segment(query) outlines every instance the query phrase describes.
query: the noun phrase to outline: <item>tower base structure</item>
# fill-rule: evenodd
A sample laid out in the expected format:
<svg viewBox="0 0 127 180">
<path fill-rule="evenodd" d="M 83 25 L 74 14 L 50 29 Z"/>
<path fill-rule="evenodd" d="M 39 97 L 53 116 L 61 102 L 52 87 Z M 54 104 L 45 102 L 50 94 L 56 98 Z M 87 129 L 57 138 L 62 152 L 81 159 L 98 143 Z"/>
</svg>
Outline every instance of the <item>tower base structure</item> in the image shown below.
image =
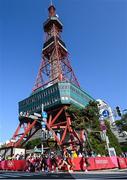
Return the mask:
<svg viewBox="0 0 127 180">
<path fill-rule="evenodd" d="M 74 147 L 77 144 L 81 144 L 82 140 L 82 132 L 78 133 L 72 128 L 71 123 L 72 125 L 72 120 L 66 110 L 70 105 L 74 105 L 78 108 L 85 108 L 85 106 L 90 102 L 88 101 L 95 100 L 85 92 L 78 87 L 71 83 L 60 82 L 53 85 L 51 85 L 51 84 L 44 88 L 41 88 L 34 92 L 27 98 L 20 102 L 19 103 L 19 112 L 20 116 L 22 114 L 19 118 L 20 123 L 15 132 L 13 136 L 9 145 L 16 147 L 23 147 L 28 140 L 39 130 L 42 129 L 41 123 L 42 119 L 43 118 L 36 118 L 31 114 L 38 113 L 42 114 L 41 110 L 42 104 L 44 105 L 44 109 L 47 113 L 48 114 L 48 118 L 46 124 L 46 126 L 47 130 L 51 132 L 54 139 L 57 143 L 58 146 L 69 145 Z"/>
</svg>

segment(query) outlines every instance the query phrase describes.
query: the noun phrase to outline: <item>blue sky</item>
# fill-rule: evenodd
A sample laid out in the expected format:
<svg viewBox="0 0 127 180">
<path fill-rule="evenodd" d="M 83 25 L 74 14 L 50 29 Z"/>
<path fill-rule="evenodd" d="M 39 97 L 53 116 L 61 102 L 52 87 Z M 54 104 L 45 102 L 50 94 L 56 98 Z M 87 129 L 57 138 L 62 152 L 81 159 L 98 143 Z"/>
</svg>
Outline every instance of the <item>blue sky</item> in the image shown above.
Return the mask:
<svg viewBox="0 0 127 180">
<path fill-rule="evenodd" d="M 114 108 L 118 105 L 123 109 L 127 107 L 127 0 L 54 0 L 57 12 L 64 25 L 63 39 L 67 45 L 70 55 L 71 63 L 82 88 L 87 91 L 90 95 L 96 99 L 101 98 Z M 18 124 L 18 102 L 27 97 L 31 93 L 37 74 L 41 59 L 41 50 L 44 42 L 43 23 L 46 19 L 48 15 L 47 10 L 50 0 L 0 0 L 0 143 L 10 138 L 14 132 Z"/>
</svg>

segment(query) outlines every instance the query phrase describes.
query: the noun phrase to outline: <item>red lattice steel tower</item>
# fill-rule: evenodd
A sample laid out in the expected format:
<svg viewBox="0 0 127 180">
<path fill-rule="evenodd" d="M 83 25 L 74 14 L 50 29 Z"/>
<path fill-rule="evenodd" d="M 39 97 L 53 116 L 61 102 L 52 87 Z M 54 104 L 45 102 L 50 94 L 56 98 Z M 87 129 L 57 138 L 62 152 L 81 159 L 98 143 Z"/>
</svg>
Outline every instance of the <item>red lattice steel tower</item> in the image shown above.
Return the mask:
<svg viewBox="0 0 127 180">
<path fill-rule="evenodd" d="M 49 12 L 49 16 L 47 20 L 44 24 L 44 31 L 46 36 L 45 41 L 42 52 L 42 60 L 37 77 L 33 91 L 50 83 L 53 84 L 57 83 L 58 82 L 70 82 L 74 84 L 79 87 L 79 84 L 71 66 L 69 61 L 68 52 L 64 43 L 61 38 L 61 34 L 63 27 L 63 26 L 58 17 L 56 14 L 55 7 L 52 5 L 48 8 Z"/>
<path fill-rule="evenodd" d="M 41 125 L 36 118 L 34 120 L 28 115 L 31 115 L 36 112 L 42 114 L 42 104 L 44 105 L 44 109 L 48 114 L 48 118 L 46 126 L 48 131 L 52 132 L 54 138 L 58 145 L 63 146 L 61 145 L 69 143 L 72 145 L 77 144 L 81 144 L 83 135 L 82 136 L 82 132 L 78 133 L 71 127 L 72 120 L 66 110 L 72 104 L 79 108 L 84 108 L 89 102 L 89 101 L 94 99 L 90 95 L 81 89 L 71 66 L 69 61 L 67 48 L 61 37 L 61 33 L 63 28 L 63 26 L 56 13 L 54 5 L 50 5 L 48 9 L 49 13 L 49 17 L 43 26 L 46 37 L 42 52 L 42 60 L 32 94 L 27 98 L 19 102 L 19 114 L 27 114 L 28 116 L 19 117 L 20 123 L 13 136 L 12 139 L 14 143 L 10 144 L 15 147 L 20 147 L 24 145 L 37 131 L 41 129 Z"/>
</svg>

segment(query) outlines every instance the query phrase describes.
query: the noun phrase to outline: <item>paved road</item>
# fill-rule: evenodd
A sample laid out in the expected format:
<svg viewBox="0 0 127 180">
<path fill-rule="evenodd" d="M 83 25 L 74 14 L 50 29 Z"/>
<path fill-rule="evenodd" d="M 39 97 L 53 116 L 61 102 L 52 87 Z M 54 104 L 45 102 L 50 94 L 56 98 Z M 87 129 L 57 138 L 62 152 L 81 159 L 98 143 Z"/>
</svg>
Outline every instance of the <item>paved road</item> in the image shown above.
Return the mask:
<svg viewBox="0 0 127 180">
<path fill-rule="evenodd" d="M 84 173 L 86 172 L 81 173 L 83 172 L 75 173 L 76 172 L 69 174 L 71 173 L 35 173 L 19 172 L 0 172 L 0 179 L 85 179 L 85 180 L 89 179 L 93 180 L 104 179 L 117 179 L 115 180 L 120 179 L 125 179 L 127 180 L 127 170 L 120 172 L 94 172 L 96 171 L 92 172 L 90 172 Z"/>
</svg>

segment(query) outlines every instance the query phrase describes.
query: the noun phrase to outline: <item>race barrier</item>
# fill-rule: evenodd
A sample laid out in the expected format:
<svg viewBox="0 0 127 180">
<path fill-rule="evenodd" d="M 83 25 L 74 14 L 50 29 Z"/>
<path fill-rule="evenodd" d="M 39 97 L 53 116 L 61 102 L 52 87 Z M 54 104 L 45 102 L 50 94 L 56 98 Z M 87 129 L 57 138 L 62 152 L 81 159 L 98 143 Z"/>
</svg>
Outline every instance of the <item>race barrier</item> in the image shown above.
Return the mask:
<svg viewBox="0 0 127 180">
<path fill-rule="evenodd" d="M 80 157 L 74 158 L 71 159 L 73 165 L 72 169 L 75 171 L 84 171 L 86 169 L 90 171 L 96 170 L 109 169 L 119 168 L 122 169 L 127 168 L 127 158 L 116 157 L 116 156 L 114 157 L 95 157 L 84 158 Z M 27 168 L 26 167 L 27 164 L 25 160 L 7 160 L 0 162 L 0 170 L 6 170 L 19 171 L 23 171 Z M 67 169 L 66 167 L 65 169 Z"/>
<path fill-rule="evenodd" d="M 127 158 L 123 158 L 119 157 L 117 158 L 118 160 L 119 168 L 122 169 L 123 169 L 127 168 Z"/>
<path fill-rule="evenodd" d="M 78 158 L 72 159 L 72 161 L 74 165 L 73 170 L 86 170 L 84 169 L 91 170 L 96 170 L 107 169 L 111 169 L 118 168 L 117 157 L 112 158 L 108 157 L 100 157 L 92 158 L 94 157 L 87 158 L 87 164 L 84 159 L 85 158 L 79 157 Z M 127 165 L 126 163 L 126 167 L 127 169 Z"/>
<path fill-rule="evenodd" d="M 1 171 L 2 170 L 6 170 L 19 171 L 24 171 L 26 166 L 26 160 L 4 160 L 6 161 L 2 161 L 0 164 Z"/>
</svg>

